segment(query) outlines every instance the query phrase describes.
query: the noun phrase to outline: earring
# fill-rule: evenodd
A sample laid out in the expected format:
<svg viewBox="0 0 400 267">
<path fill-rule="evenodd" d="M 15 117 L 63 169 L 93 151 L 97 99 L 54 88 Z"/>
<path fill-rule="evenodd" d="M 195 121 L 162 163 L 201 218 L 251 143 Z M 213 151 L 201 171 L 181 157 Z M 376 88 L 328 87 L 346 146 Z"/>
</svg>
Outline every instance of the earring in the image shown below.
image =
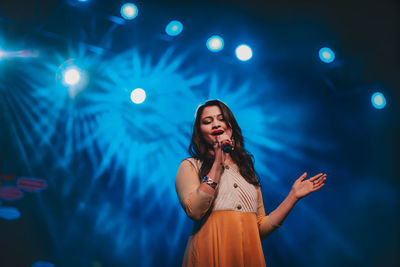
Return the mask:
<svg viewBox="0 0 400 267">
<path fill-rule="evenodd" d="M 234 150 L 235 146 L 235 141 L 233 137 L 231 137 L 232 147 L 232 152 Z"/>
</svg>

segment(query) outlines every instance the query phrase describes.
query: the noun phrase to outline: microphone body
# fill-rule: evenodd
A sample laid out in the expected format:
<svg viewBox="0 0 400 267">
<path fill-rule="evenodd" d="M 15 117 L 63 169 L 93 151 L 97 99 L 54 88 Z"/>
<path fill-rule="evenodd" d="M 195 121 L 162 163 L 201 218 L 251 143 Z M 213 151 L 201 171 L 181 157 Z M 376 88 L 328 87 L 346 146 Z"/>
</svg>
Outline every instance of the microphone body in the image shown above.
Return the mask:
<svg viewBox="0 0 400 267">
<path fill-rule="evenodd" d="M 229 152 L 233 151 L 233 147 L 231 146 L 229 142 L 226 142 L 222 144 L 222 150 L 226 153 L 231 153 Z"/>
</svg>

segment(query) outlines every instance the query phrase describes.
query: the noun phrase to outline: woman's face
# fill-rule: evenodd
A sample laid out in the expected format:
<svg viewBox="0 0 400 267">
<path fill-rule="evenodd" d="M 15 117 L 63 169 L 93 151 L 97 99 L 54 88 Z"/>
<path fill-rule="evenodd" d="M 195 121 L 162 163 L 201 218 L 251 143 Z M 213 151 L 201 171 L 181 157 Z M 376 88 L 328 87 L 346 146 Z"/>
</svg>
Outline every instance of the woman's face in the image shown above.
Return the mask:
<svg viewBox="0 0 400 267">
<path fill-rule="evenodd" d="M 203 136 L 207 143 L 211 145 L 215 142 L 217 135 L 219 141 L 228 140 L 226 139 L 231 139 L 232 135 L 232 130 L 228 126 L 219 107 L 217 106 L 206 106 L 203 110 L 200 121 L 200 130 Z"/>
</svg>

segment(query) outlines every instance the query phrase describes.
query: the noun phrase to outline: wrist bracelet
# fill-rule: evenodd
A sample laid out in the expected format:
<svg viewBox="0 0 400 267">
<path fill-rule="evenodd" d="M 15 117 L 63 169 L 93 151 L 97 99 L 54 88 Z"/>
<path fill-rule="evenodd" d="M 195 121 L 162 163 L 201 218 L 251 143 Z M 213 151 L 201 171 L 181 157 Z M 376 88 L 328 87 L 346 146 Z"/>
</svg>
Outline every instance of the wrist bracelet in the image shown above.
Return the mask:
<svg viewBox="0 0 400 267">
<path fill-rule="evenodd" d="M 270 216 L 270 215 L 269 213 L 268 218 L 270 223 L 274 228 L 278 228 L 282 225 L 278 225 L 274 224 Z"/>
<path fill-rule="evenodd" d="M 204 176 L 202 182 L 203 183 L 205 183 L 211 187 L 211 188 L 215 189 L 217 185 L 217 183 L 216 183 L 212 180 L 213 179 L 206 176 Z"/>
</svg>

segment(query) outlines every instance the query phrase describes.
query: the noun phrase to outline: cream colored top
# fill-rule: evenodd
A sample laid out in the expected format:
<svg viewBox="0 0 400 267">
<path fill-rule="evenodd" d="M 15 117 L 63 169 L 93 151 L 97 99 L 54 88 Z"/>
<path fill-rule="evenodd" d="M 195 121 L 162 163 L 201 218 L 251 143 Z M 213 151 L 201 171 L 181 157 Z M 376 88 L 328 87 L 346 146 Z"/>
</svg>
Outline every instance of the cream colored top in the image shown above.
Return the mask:
<svg viewBox="0 0 400 267">
<path fill-rule="evenodd" d="M 212 211 L 221 210 L 232 210 L 242 212 L 250 212 L 257 213 L 258 197 L 256 187 L 253 185 L 248 183 L 241 175 L 236 165 L 226 165 L 224 169 L 217 187 L 217 193 L 212 205 Z M 189 158 L 188 161 L 195 167 L 197 174 L 201 167 L 201 162 L 193 158 Z"/>
<path fill-rule="evenodd" d="M 175 182 L 176 189 L 180 203 L 189 217 L 194 220 L 201 220 L 208 211 L 224 210 L 228 210 L 240 212 L 248 212 L 255 213 L 257 217 L 257 222 L 261 238 L 265 237 L 275 229 L 268 220 L 268 216 L 265 216 L 265 212 L 260 188 L 248 183 L 240 174 L 238 168 L 234 165 L 229 165 L 225 167 L 214 195 L 210 195 L 198 189 L 200 182 L 198 174 L 202 163 L 198 160 L 193 158 L 189 158 L 182 161 L 178 170 Z"/>
</svg>

